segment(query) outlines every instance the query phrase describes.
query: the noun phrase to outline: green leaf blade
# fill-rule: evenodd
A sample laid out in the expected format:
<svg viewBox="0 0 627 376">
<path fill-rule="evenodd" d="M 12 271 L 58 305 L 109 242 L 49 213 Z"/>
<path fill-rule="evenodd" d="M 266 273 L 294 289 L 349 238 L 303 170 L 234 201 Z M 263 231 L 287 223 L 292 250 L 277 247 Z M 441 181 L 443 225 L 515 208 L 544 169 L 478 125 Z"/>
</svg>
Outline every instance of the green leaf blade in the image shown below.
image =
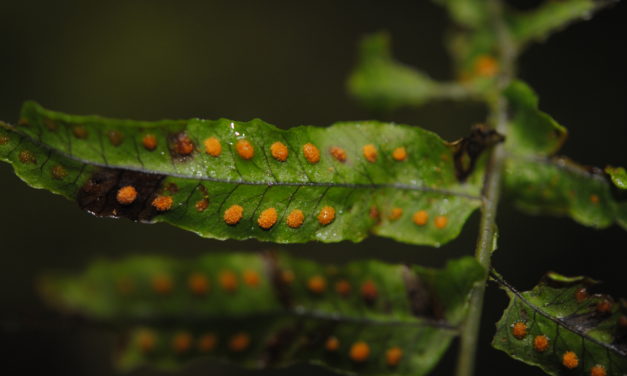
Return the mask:
<svg viewBox="0 0 627 376">
<path fill-rule="evenodd" d="M 136 257 L 117 262 L 101 261 L 93 264 L 83 274 L 71 276 L 47 276 L 41 284 L 44 296 L 50 304 L 64 311 L 80 314 L 122 332 L 130 330 L 129 338 L 119 356 L 118 365 L 126 370 L 144 364 L 173 369 L 181 367 L 193 359 L 210 356 L 254 368 L 280 367 L 299 362 L 308 362 L 325 366 L 343 373 L 421 375 L 432 369 L 455 336 L 467 309 L 467 296 L 471 287 L 485 272 L 471 257 L 452 261 L 439 270 L 416 266 L 392 265 L 374 261 L 353 262 L 344 266 L 327 266 L 278 254 L 263 255 L 230 253 L 206 255 L 194 261 L 150 256 Z M 217 340 L 210 351 L 201 350 L 201 341 L 209 332 Z M 388 360 L 388 352 L 395 347 L 402 354 L 397 363 Z M 353 354 L 355 346 L 361 342 L 369 349 L 360 356 Z M 337 348 L 327 344 L 330 338 L 337 340 Z"/>
<path fill-rule="evenodd" d="M 479 205 L 481 165 L 464 184 L 457 180 L 452 148 L 433 133 L 414 127 L 374 122 L 338 123 L 328 128 L 298 127 L 285 131 L 259 120 L 242 123 L 224 119 L 213 121 L 196 119 L 143 122 L 110 119 L 93 116 L 72 116 L 46 110 L 29 101 L 24 107 L 19 127 L 2 126 L 2 134 L 14 141 L 0 145 L 0 157 L 13 165 L 24 180 L 37 187 L 57 189 L 48 167 L 49 161 L 58 161 L 72 173 L 62 181 L 68 186 L 57 193 L 77 201 L 84 210 L 100 216 L 121 217 L 148 222 L 166 222 L 195 232 L 205 237 L 242 239 L 253 238 L 281 243 L 315 241 L 332 242 L 344 240 L 360 241 L 371 232 L 406 242 L 438 246 L 456 237 L 466 219 Z M 131 186 L 138 192 L 135 201 L 123 203 L 116 194 L 125 186 Z M 240 156 L 237 145 L 240 140 L 246 140 L 255 151 L 250 159 Z M 242 208 L 241 217 L 230 225 L 225 220 L 226 211 L 235 205 Z M 259 217 L 269 208 L 275 210 L 272 227 L 262 228 Z M 286 219 L 296 210 L 301 210 L 304 219 L 299 226 L 289 226 Z M 273 156 L 271 145 L 281 142 L 287 154 L 285 161 Z M 38 157 L 31 163 L 22 162 L 19 157 L 27 145 Z M 412 215 L 420 211 L 428 212 L 428 221 L 423 226 L 412 223 Z M 207 140 L 219 140 L 221 152 L 214 156 L 205 149 Z M 311 162 L 303 147 L 314 144 L 317 154 Z M 322 212 L 330 207 L 334 211 L 327 222 L 319 220 Z M 401 207 L 404 214 L 390 218 L 391 212 Z M 438 226 L 434 220 L 446 216 L 445 226 Z M 161 206 L 154 202 L 158 198 L 163 201 Z M 341 147 L 341 154 L 332 153 Z M 401 157 L 393 153 L 402 150 Z"/>
<path fill-rule="evenodd" d="M 536 9 L 524 12 L 513 12 L 510 16 L 510 27 L 514 40 L 520 45 L 524 45 L 537 40 L 542 40 L 546 38 L 554 32 L 559 31 L 574 22 L 582 20 L 587 20 L 591 18 L 592 13 L 614 3 L 614 1 L 600 0 L 568 0 L 566 1 L 546 1 Z"/>
<path fill-rule="evenodd" d="M 566 139 L 567 135 L 567 130 L 547 114 L 539 110 L 538 103 L 538 98 L 531 88 L 521 81 L 514 81 L 505 91 L 505 95 L 509 102 L 512 115 L 510 122 L 510 126 L 506 143 L 506 148 L 513 153 L 531 155 L 551 155 L 558 151 Z"/>
<path fill-rule="evenodd" d="M 370 108 L 381 110 L 391 110 L 401 107 L 409 106 L 414 107 L 420 106 L 431 100 L 442 99 L 458 99 L 470 97 L 471 93 L 468 89 L 458 84 L 439 82 L 431 78 L 426 74 L 412 67 L 400 63 L 393 59 L 390 49 L 389 35 L 385 33 L 377 33 L 366 37 L 362 42 L 359 64 L 349 78 L 348 87 L 349 93 Z"/>
<path fill-rule="evenodd" d="M 600 294 L 591 294 L 590 289 L 598 282 L 582 277 L 568 278 L 551 272 L 531 291 L 519 292 L 505 282 L 497 275 L 492 275 L 507 292 L 511 301 L 497 324 L 497 331 L 492 343 L 494 347 L 525 363 L 539 367 L 552 376 L 570 373 L 589 374 L 594 366 L 604 367 L 607 375 L 622 375 L 627 369 L 627 345 L 622 324 L 626 318 L 627 307 L 624 302 L 618 303 L 608 296 Z M 541 347 L 536 341 L 540 335 L 549 341 Z M 567 352 L 573 352 L 565 357 Z"/>
</svg>

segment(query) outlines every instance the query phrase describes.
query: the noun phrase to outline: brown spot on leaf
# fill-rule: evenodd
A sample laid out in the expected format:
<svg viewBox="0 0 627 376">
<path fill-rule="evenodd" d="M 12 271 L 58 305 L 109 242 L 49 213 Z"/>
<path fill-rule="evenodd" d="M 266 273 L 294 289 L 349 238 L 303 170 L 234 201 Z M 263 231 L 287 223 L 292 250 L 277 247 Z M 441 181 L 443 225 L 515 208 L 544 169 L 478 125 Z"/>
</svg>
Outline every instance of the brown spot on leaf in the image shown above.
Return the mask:
<svg viewBox="0 0 627 376">
<path fill-rule="evenodd" d="M 173 286 L 173 282 L 170 276 L 166 274 L 158 274 L 153 277 L 151 282 L 153 290 L 157 293 L 163 295 L 168 294 L 172 292 Z"/>
<path fill-rule="evenodd" d="M 243 275 L 243 279 L 245 284 L 252 287 L 256 287 L 260 285 L 261 281 L 261 278 L 257 272 L 257 271 L 250 269 L 244 271 Z"/>
<path fill-rule="evenodd" d="M 602 314 L 606 314 L 611 313 L 611 312 L 613 305 L 612 301 L 611 301 L 607 298 L 603 298 L 602 300 L 597 303 L 596 308 L 597 313 Z"/>
<path fill-rule="evenodd" d="M 338 294 L 344 297 L 347 297 L 350 293 L 352 289 L 351 285 L 347 280 L 343 279 L 335 283 L 335 289 Z"/>
<path fill-rule="evenodd" d="M 11 139 L 7 136 L 3 135 L 4 136 L 0 136 L 0 145 L 4 145 L 7 144 L 10 140 Z"/>
<path fill-rule="evenodd" d="M 331 336 L 326 340 L 325 345 L 325 350 L 330 352 L 334 352 L 338 350 L 340 346 L 340 343 L 336 336 Z"/>
<path fill-rule="evenodd" d="M 48 118 L 44 118 L 43 121 L 44 126 L 49 130 L 54 132 L 55 131 L 59 128 L 59 125 L 53 120 Z"/>
<path fill-rule="evenodd" d="M 57 180 L 61 180 L 67 177 L 68 173 L 66 169 L 60 165 L 56 165 L 52 167 L 51 172 L 53 178 Z"/>
<path fill-rule="evenodd" d="M 133 171 L 115 169 L 101 168 L 94 172 L 77 193 L 77 202 L 82 209 L 98 216 L 127 218 L 136 221 L 149 221 L 159 213 L 151 204 L 159 191 L 165 175 L 149 174 Z M 137 192 L 137 198 L 131 205 L 124 205 L 118 202 L 117 197 L 118 190 L 125 186 L 133 186 Z"/>
<path fill-rule="evenodd" d="M 189 333 L 185 332 L 179 332 L 173 337 L 172 342 L 172 346 L 173 350 L 177 353 L 183 353 L 188 351 L 191 347 L 192 341 L 192 337 Z"/>
<path fill-rule="evenodd" d="M 37 162 L 35 155 L 31 152 L 27 150 L 23 150 L 18 154 L 18 158 L 22 163 L 29 164 L 36 164 Z"/>
<path fill-rule="evenodd" d="M 369 214 L 370 218 L 377 220 L 379 219 L 379 211 L 376 205 L 372 205 L 370 208 Z"/>
<path fill-rule="evenodd" d="M 111 144 L 116 147 L 122 144 L 124 137 L 122 133 L 116 130 L 112 130 L 107 133 L 107 135 Z"/>
<path fill-rule="evenodd" d="M 233 292 L 237 289 L 238 285 L 238 281 L 235 273 L 229 270 L 224 270 L 220 272 L 218 279 L 221 287 L 225 290 L 229 292 Z"/>
<path fill-rule="evenodd" d="M 588 293 L 586 288 L 584 287 L 580 288 L 575 291 L 575 299 L 579 302 L 581 303 L 582 302 L 588 298 Z"/>
<path fill-rule="evenodd" d="M 206 333 L 199 338 L 198 343 L 198 350 L 201 352 L 209 352 L 213 350 L 216 346 L 218 341 L 218 339 L 216 335 L 212 333 Z"/>
<path fill-rule="evenodd" d="M 88 132 L 84 125 L 76 125 L 72 127 L 72 132 L 75 137 L 79 139 L 86 139 L 88 136 Z"/>
<path fill-rule="evenodd" d="M 157 340 L 155 333 L 151 330 L 145 329 L 138 332 L 135 338 L 137 345 L 141 352 L 146 353 L 150 352 L 154 350 L 156 346 Z"/>
<path fill-rule="evenodd" d="M 172 156 L 175 160 L 182 161 L 187 160 L 194 151 L 195 147 L 192 141 L 189 137 L 185 132 L 181 132 L 170 136 L 170 151 Z"/>
<path fill-rule="evenodd" d="M 188 281 L 188 286 L 192 293 L 199 296 L 205 295 L 209 290 L 210 286 L 208 278 L 204 274 L 200 273 L 194 273 L 189 276 Z"/>
<path fill-rule="evenodd" d="M 369 281 L 364 282 L 361 287 L 361 294 L 365 301 L 371 303 L 375 301 L 378 295 L 378 291 L 376 286 L 372 280 L 367 280 Z"/>
<path fill-rule="evenodd" d="M 195 203 L 195 209 L 199 212 L 206 210 L 209 204 L 209 203 L 208 199 L 204 198 Z"/>
<path fill-rule="evenodd" d="M 250 336 L 247 333 L 241 332 L 232 336 L 229 341 L 228 346 L 229 349 L 234 352 L 241 352 L 245 350 L 249 347 L 251 340 Z"/>
<path fill-rule="evenodd" d="M 317 294 L 321 294 L 325 291 L 326 287 L 326 279 L 323 277 L 319 275 L 315 275 L 310 278 L 307 283 L 307 287 L 312 293 Z"/>
</svg>

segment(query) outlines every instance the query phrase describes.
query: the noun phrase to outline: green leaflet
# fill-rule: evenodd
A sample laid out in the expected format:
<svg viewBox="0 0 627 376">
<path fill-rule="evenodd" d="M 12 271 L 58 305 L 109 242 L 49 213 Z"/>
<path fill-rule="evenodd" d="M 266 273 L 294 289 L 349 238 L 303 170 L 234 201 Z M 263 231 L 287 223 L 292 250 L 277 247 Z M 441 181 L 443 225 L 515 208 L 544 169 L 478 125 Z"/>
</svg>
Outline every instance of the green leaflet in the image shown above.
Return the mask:
<svg viewBox="0 0 627 376">
<path fill-rule="evenodd" d="M 362 42 L 359 63 L 350 77 L 348 83 L 348 88 L 351 94 L 369 107 L 386 110 L 404 106 L 420 106 L 429 100 L 438 99 L 460 99 L 468 96 L 467 90 L 458 84 L 452 83 L 441 83 L 434 80 L 424 73 L 396 61 L 391 57 L 389 35 L 385 33 L 378 33 L 367 36 Z"/>
<path fill-rule="evenodd" d="M 146 363 L 168 368 L 180 366 L 193 359 L 204 356 L 218 357 L 249 367 L 276 367 L 304 361 L 323 365 L 346 373 L 413 375 L 426 374 L 436 363 L 457 333 L 456 327 L 465 317 L 468 291 L 484 272 L 475 260 L 469 257 L 449 262 L 444 269 L 436 270 L 418 266 L 390 265 L 374 261 L 354 262 L 340 267 L 323 265 L 278 254 L 260 255 L 237 253 L 207 255 L 198 259 L 184 261 L 170 258 L 143 256 L 115 262 L 98 261 L 78 276 L 48 276 L 42 280 L 42 292 L 49 303 L 63 310 L 78 313 L 124 332 L 128 329 L 130 339 L 120 353 L 119 366 L 128 369 Z M 391 348 L 402 355 L 397 364 L 388 360 Z"/>
<path fill-rule="evenodd" d="M 488 2 L 480 0 L 432 0 L 436 3 L 446 8 L 449 13 L 451 18 L 457 23 L 472 28 L 477 28 L 486 27 L 486 25 L 489 21 Z"/>
<path fill-rule="evenodd" d="M 551 155 L 560 149 L 567 136 L 567 130 L 547 114 L 539 110 L 538 105 L 538 98 L 531 88 L 521 81 L 514 81 L 505 91 L 505 95 L 509 101 L 510 123 L 506 145 L 509 152 L 519 154 Z"/>
<path fill-rule="evenodd" d="M 584 225 L 600 228 L 607 227 L 616 222 L 627 230 L 627 201 L 616 198 L 611 188 L 611 184 L 598 169 L 585 168 L 563 157 L 555 158 L 530 158 L 510 158 L 506 164 L 505 185 L 508 195 L 520 208 L 533 213 L 540 213 L 544 212 L 557 215 L 568 215 L 578 222 Z"/>
<path fill-rule="evenodd" d="M 497 331 L 492 343 L 494 347 L 507 353 L 512 357 L 528 364 L 538 366 L 551 375 L 573 374 L 582 375 L 624 375 L 627 371 L 627 305 L 625 301 L 618 303 L 608 296 L 600 294 L 591 294 L 590 289 L 597 283 L 585 277 L 566 277 L 550 272 L 532 291 L 518 292 L 494 273 L 493 277 L 506 289 L 511 301 L 497 325 Z M 602 366 L 606 373 L 592 373 L 594 368 L 600 372 Z"/>
<path fill-rule="evenodd" d="M 46 110 L 29 101 L 23 108 L 19 126 L 0 126 L 0 158 L 12 164 L 20 177 L 34 187 L 47 189 L 78 202 L 83 209 L 100 216 L 121 217 L 149 222 L 166 222 L 195 232 L 205 237 L 243 239 L 250 238 L 283 243 L 289 242 L 361 240 L 370 232 L 405 242 L 438 246 L 456 237 L 470 213 L 479 206 L 481 167 L 464 183 L 458 183 L 452 148 L 433 133 L 414 127 L 374 122 L 339 123 L 327 128 L 298 127 L 285 131 L 259 120 L 237 122 L 224 119 L 213 121 L 196 119 L 147 122 L 108 119 L 95 116 L 72 116 Z M 255 152 L 251 159 L 238 155 L 238 146 L 244 139 Z M 280 143 L 277 156 L 288 155 L 284 162 L 272 156 L 272 144 Z M 418 225 L 411 220 L 418 211 L 425 221 Z M 212 157 L 208 151 L 216 152 L 216 141 L 220 144 L 221 152 Z M 134 187 L 136 195 L 131 191 L 119 191 L 126 186 Z"/>
<path fill-rule="evenodd" d="M 601 228 L 607 227 L 615 222 L 627 229 L 627 202 L 612 190 L 612 184 L 600 170 L 581 166 L 564 157 L 547 157 L 558 151 L 567 136 L 566 129 L 545 113 L 538 109 L 538 99 L 534 92 L 524 83 L 517 81 L 509 86 L 505 92 L 510 104 L 511 118 L 509 132 L 505 144 L 508 154 L 506 162 L 505 187 L 508 195 L 520 208 L 533 213 L 540 213 L 544 212 L 559 215 L 568 215 L 581 224 Z M 618 179 L 616 186 L 620 187 L 620 169 L 610 169 L 608 173 Z"/>
<path fill-rule="evenodd" d="M 547 37 L 552 33 L 566 27 L 572 23 L 581 20 L 586 20 L 590 18 L 593 12 L 598 10 L 615 2 L 614 1 L 602 0 L 568 0 L 564 1 L 544 1 L 542 5 L 530 11 L 522 12 L 513 12 L 509 18 L 509 22 L 511 31 L 514 41 L 520 45 L 524 45 L 535 40 L 541 40 Z"/>
<path fill-rule="evenodd" d="M 606 166 L 605 171 L 610 177 L 615 186 L 620 189 L 623 190 L 627 189 L 627 171 L 622 167 L 618 167 Z"/>
</svg>

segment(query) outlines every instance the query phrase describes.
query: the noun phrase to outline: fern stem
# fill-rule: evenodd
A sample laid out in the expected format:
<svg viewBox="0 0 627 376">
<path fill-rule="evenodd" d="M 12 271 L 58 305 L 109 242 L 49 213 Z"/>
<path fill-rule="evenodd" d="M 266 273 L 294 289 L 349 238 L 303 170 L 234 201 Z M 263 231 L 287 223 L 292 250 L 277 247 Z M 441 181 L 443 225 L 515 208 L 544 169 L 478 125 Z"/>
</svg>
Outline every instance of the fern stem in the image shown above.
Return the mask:
<svg viewBox="0 0 627 376">
<path fill-rule="evenodd" d="M 496 222 L 497 209 L 500 196 L 501 184 L 505 153 L 503 144 L 499 144 L 493 148 L 487 168 L 482 192 L 483 200 L 477 245 L 475 251 L 475 256 L 479 262 L 485 269 L 485 278 L 476 284 L 471 292 L 468 315 L 461 331 L 461 336 L 456 373 L 457 376 L 473 376 L 475 368 L 476 349 L 479 336 L 485 289 L 491 264 L 491 255 L 494 250 L 497 235 Z M 506 135 L 508 122 L 507 101 L 503 94 L 503 90 L 509 85 L 514 74 L 514 63 L 516 55 L 516 47 L 512 41 L 502 16 L 502 5 L 500 0 L 490 0 L 490 11 L 498 39 L 500 63 L 500 72 L 495 87 L 494 94 L 488 98 L 490 123 L 501 135 Z"/>
</svg>

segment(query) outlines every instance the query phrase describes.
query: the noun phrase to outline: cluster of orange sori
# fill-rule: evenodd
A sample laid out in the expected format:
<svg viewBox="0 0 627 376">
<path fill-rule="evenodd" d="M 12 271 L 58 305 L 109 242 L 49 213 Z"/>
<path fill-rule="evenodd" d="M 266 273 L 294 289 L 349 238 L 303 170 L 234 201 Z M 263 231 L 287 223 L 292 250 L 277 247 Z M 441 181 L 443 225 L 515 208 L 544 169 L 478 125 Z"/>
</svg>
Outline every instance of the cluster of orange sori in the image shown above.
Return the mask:
<svg viewBox="0 0 627 376">
<path fill-rule="evenodd" d="M 278 220 L 278 213 L 276 209 L 272 207 L 262 211 L 257 219 L 259 227 L 265 230 L 272 228 Z M 234 204 L 225 210 L 223 218 L 225 223 L 232 226 L 237 225 L 243 217 L 244 213 L 244 208 L 240 205 Z M 305 217 L 303 211 L 299 209 L 293 209 L 286 217 L 286 224 L 291 228 L 299 228 L 304 223 Z M 327 225 L 334 221 L 335 217 L 335 209 L 330 206 L 325 206 L 318 212 L 317 219 L 322 226 Z"/>
<path fill-rule="evenodd" d="M 197 336 L 196 338 L 190 333 L 186 331 L 180 331 L 162 340 L 176 353 L 181 355 L 192 352 L 194 349 L 200 353 L 208 353 L 216 349 L 220 342 L 218 335 L 212 332 L 207 332 Z M 147 354 L 153 352 L 158 346 L 162 345 L 155 331 L 148 329 L 143 329 L 138 331 L 135 337 L 135 343 L 141 352 Z M 223 339 L 224 343 L 229 351 L 236 352 L 241 352 L 249 349 L 252 341 L 250 335 L 245 332 L 238 332 L 230 335 Z"/>
<path fill-rule="evenodd" d="M 310 277 L 307 281 L 307 289 L 312 293 L 318 295 L 323 294 L 327 289 L 327 279 L 323 276 L 318 274 Z M 366 280 L 362 283 L 359 291 L 363 299 L 369 302 L 374 302 L 378 296 L 378 290 L 376 284 L 371 280 Z M 349 296 L 353 289 L 351 283 L 345 279 L 341 279 L 335 282 L 334 290 L 338 294 L 343 297 Z"/>
<path fill-rule="evenodd" d="M 568 369 L 574 369 L 579 367 L 580 362 L 576 353 L 572 351 L 565 351 L 562 355 L 561 362 L 564 367 Z M 534 350 L 540 353 L 547 351 L 550 345 L 550 341 L 549 337 L 543 334 L 539 334 L 534 337 L 532 342 L 533 344 Z M 519 340 L 523 340 L 528 334 L 528 329 L 527 324 L 523 321 L 516 321 L 511 325 L 512 331 L 512 335 Z M 597 364 L 590 367 L 590 376 L 606 376 L 607 372 L 605 366 Z"/>
<path fill-rule="evenodd" d="M 239 287 L 241 282 L 247 286 L 255 288 L 261 286 L 263 277 L 258 271 L 251 269 L 246 269 L 239 275 L 234 271 L 226 269 L 220 271 L 217 275 L 217 283 L 220 288 L 228 292 L 235 292 Z M 194 272 L 187 277 L 186 285 L 190 292 L 198 296 L 203 296 L 210 292 L 212 284 L 209 277 L 206 273 Z M 150 285 L 153 291 L 159 294 L 164 295 L 172 293 L 175 287 L 175 282 L 171 275 L 167 273 L 158 273 L 153 275 L 150 281 Z M 121 277 L 116 282 L 118 291 L 125 295 L 129 295 L 135 291 L 135 285 L 133 281 L 130 277 Z"/>
<path fill-rule="evenodd" d="M 171 146 L 172 151 L 183 156 L 191 154 L 195 147 L 192 141 L 183 133 L 175 138 Z M 249 160 L 253 158 L 255 154 L 255 148 L 249 140 L 245 139 L 239 139 L 235 144 L 235 150 L 240 157 L 245 160 Z M 289 153 L 289 147 L 279 140 L 270 145 L 269 151 L 272 157 L 279 162 L 284 162 L 288 159 Z M 203 144 L 205 152 L 212 157 L 219 157 L 222 153 L 222 145 L 220 140 L 216 137 L 212 136 L 204 140 Z M 302 147 L 303 157 L 311 164 L 319 163 L 321 154 L 319 148 L 311 143 L 305 143 Z M 373 163 L 377 161 L 378 155 L 377 147 L 373 144 L 365 144 L 362 149 L 363 156 L 368 162 Z M 345 162 L 347 158 L 346 150 L 338 146 L 331 146 L 328 151 L 332 158 L 340 162 Z M 151 151 L 155 150 L 157 146 L 157 137 L 153 134 L 146 134 L 142 140 L 142 144 L 146 150 Z M 404 161 L 407 157 L 407 151 L 405 147 L 397 147 L 392 151 L 391 156 L 395 161 Z M 120 144 L 122 135 L 118 132 L 113 131 L 109 134 L 111 141 L 116 140 L 116 146 Z"/>
<path fill-rule="evenodd" d="M 138 197 L 138 193 L 135 187 L 131 185 L 127 185 L 118 189 L 116 196 L 116 199 L 119 204 L 127 206 L 132 204 L 136 201 Z M 166 195 L 158 195 L 153 198 L 151 202 L 151 206 L 160 212 L 168 211 L 172 208 L 173 202 L 173 197 Z"/>
<path fill-rule="evenodd" d="M 349 358 L 354 362 L 359 363 L 365 363 L 370 357 L 371 353 L 370 346 L 364 341 L 358 341 L 351 344 L 348 353 Z M 403 352 L 401 348 L 397 346 L 393 346 L 386 350 L 385 357 L 387 365 L 391 367 L 397 366 L 403 358 Z M 340 350 L 341 344 L 340 340 L 334 336 L 329 336 L 325 342 L 325 350 L 329 352 L 337 352 Z"/>
<path fill-rule="evenodd" d="M 429 217 L 429 213 L 425 210 L 419 210 L 414 213 L 412 217 L 412 221 L 419 226 L 424 226 L 428 223 Z M 448 223 L 448 217 L 444 215 L 439 215 L 434 217 L 434 224 L 436 228 L 441 229 L 445 228 Z M 398 208 L 394 208 L 389 217 L 396 219 L 402 215 L 402 209 Z M 396 209 L 400 211 L 393 211 Z"/>
</svg>

